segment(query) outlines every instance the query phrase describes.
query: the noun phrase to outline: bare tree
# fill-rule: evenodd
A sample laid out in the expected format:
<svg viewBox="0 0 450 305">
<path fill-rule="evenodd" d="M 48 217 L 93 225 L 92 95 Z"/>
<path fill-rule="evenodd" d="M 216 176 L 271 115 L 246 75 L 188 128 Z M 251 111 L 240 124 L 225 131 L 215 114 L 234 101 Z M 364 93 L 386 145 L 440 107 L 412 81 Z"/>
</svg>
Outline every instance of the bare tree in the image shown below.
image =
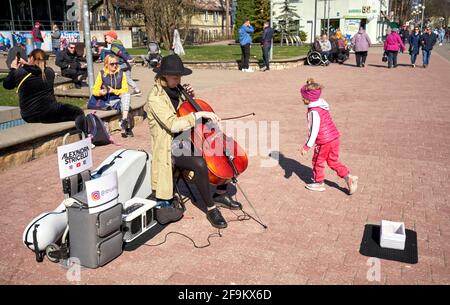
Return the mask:
<svg viewBox="0 0 450 305">
<path fill-rule="evenodd" d="M 170 26 L 173 22 L 181 30 L 185 37 L 187 35 L 195 9 L 195 0 L 167 0 L 163 1 L 159 0 L 142 0 L 143 6 L 143 11 L 145 18 L 147 33 L 150 40 L 161 41 L 163 42 L 162 48 L 170 49 L 172 38 L 172 34 Z"/>
</svg>

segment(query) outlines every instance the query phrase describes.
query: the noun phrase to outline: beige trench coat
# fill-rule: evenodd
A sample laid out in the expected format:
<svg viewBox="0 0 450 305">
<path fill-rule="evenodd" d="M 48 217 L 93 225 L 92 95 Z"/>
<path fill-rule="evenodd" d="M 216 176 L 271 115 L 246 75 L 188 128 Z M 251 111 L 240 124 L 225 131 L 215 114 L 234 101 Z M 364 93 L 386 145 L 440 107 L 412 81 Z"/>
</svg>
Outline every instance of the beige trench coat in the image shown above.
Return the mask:
<svg viewBox="0 0 450 305">
<path fill-rule="evenodd" d="M 153 88 L 148 96 L 146 108 L 152 141 L 152 166 L 151 171 L 152 177 L 152 190 L 156 191 L 156 198 L 167 200 L 173 198 L 173 184 L 172 169 L 171 146 L 173 138 L 173 134 L 192 128 L 195 124 L 195 119 L 193 114 L 181 117 L 177 117 L 176 111 L 173 106 L 168 95 L 167 95 L 162 86 L 161 81 L 157 79 Z"/>
</svg>

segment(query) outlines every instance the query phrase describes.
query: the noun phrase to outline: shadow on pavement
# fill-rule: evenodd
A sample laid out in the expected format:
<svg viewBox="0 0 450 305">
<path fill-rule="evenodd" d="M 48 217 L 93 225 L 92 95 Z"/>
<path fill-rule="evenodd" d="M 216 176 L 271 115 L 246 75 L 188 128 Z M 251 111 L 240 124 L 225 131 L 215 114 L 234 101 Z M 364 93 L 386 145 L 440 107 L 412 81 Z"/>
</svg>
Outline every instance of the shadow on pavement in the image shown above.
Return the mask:
<svg viewBox="0 0 450 305">
<path fill-rule="evenodd" d="M 287 157 L 282 153 L 278 151 L 272 151 L 269 155 L 269 157 L 273 158 L 278 161 L 280 166 L 285 172 L 284 177 L 288 180 L 294 173 L 306 184 L 313 183 L 312 178 L 313 174 L 311 168 L 302 164 L 296 160 Z M 348 190 L 345 188 L 340 187 L 337 183 L 324 179 L 324 183 L 329 186 L 337 189 L 347 194 Z"/>
</svg>

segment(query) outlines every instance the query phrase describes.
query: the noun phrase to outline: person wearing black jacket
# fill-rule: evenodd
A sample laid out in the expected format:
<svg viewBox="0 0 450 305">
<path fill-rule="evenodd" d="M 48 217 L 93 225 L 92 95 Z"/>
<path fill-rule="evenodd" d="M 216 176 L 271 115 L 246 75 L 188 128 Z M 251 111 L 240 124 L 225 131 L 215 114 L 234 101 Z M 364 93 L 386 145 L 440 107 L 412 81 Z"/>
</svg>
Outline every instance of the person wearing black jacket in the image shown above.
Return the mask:
<svg viewBox="0 0 450 305">
<path fill-rule="evenodd" d="M 430 59 L 432 50 L 437 41 L 437 35 L 432 32 L 431 27 L 427 27 L 424 33 L 421 37 L 420 40 L 422 48 L 423 54 L 423 67 L 426 68 L 429 64 Z"/>
<path fill-rule="evenodd" d="M 80 116 L 84 116 L 84 111 L 79 107 L 68 104 L 57 103 L 54 93 L 54 83 L 55 73 L 51 68 L 46 66 L 45 57 L 45 52 L 40 49 L 34 49 L 29 56 L 28 63 L 23 65 L 18 63 L 16 60 L 11 63 L 11 69 L 7 77 L 2 84 L 5 89 L 11 90 L 17 87 L 20 108 L 22 119 L 29 123 L 52 123 L 68 121 L 74 121 Z"/>
<path fill-rule="evenodd" d="M 11 67 L 11 63 L 17 59 L 17 56 L 19 56 L 20 60 L 21 63 L 25 63 L 27 62 L 27 58 L 25 46 L 25 42 L 19 41 L 15 46 L 8 51 L 7 60 L 6 59 L 6 64 L 9 70 Z"/>
<path fill-rule="evenodd" d="M 61 68 L 61 75 L 72 79 L 74 83 L 76 88 L 80 89 L 82 84 L 82 80 L 87 78 L 87 74 L 86 65 L 80 61 L 80 59 L 76 53 L 75 47 L 75 43 L 69 43 L 67 49 L 62 51 L 57 55 L 55 64 Z"/>
<path fill-rule="evenodd" d="M 272 45 L 273 30 L 270 26 L 269 22 L 265 21 L 267 22 L 264 22 L 264 28 L 261 40 L 261 44 L 263 56 L 263 59 L 265 67 L 261 71 L 266 71 L 270 70 L 269 63 L 270 57 L 271 43 Z"/>
</svg>

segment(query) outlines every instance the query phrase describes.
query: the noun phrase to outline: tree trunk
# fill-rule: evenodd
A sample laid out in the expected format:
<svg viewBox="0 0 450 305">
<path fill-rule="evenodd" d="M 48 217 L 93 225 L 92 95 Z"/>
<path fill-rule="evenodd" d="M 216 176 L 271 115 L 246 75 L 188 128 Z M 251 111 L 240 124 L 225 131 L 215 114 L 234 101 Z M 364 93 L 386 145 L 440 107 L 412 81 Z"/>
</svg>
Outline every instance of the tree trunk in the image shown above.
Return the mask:
<svg viewBox="0 0 450 305">
<path fill-rule="evenodd" d="M 229 1 L 231 0 L 226 0 L 226 14 L 225 12 L 226 20 L 226 39 L 229 39 L 230 37 L 230 15 L 229 13 L 230 9 L 230 5 Z"/>
</svg>

